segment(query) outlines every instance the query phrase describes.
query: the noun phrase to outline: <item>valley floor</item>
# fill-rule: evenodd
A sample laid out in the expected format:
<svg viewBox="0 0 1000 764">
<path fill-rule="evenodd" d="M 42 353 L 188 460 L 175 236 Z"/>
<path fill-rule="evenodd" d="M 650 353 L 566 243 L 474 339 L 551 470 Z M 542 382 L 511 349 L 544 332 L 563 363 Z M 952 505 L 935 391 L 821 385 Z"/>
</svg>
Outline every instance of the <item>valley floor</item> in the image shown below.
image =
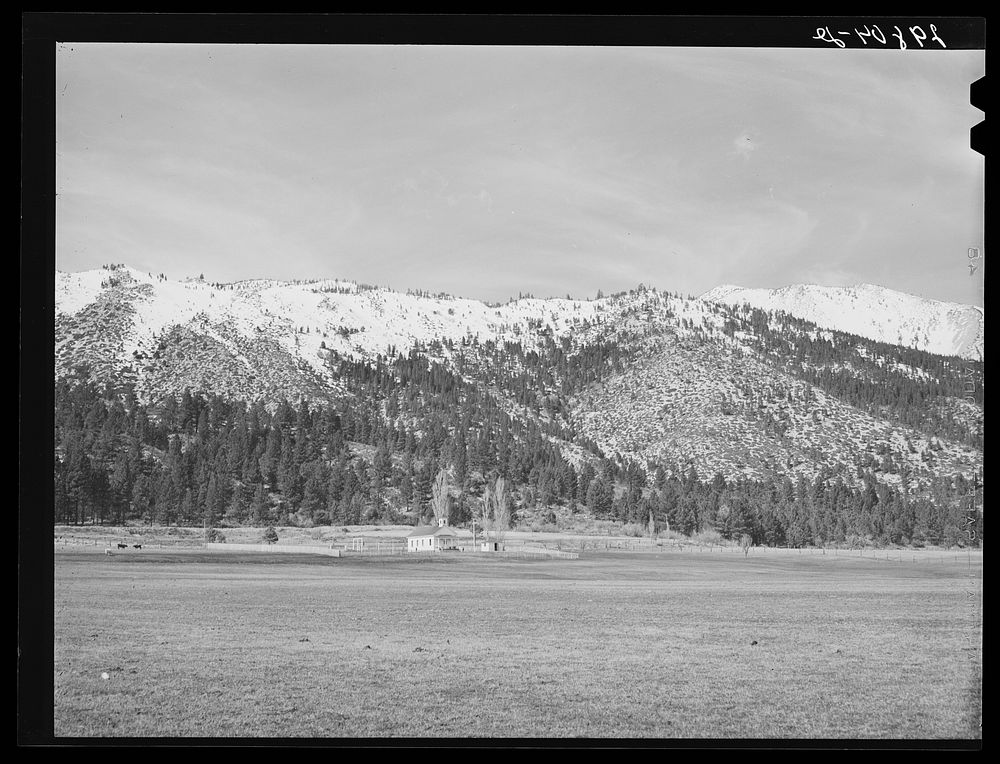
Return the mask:
<svg viewBox="0 0 1000 764">
<path fill-rule="evenodd" d="M 415 738 L 812 739 L 981 739 L 981 552 L 912 560 L 825 554 L 701 552 L 585 552 L 576 560 L 513 560 L 480 555 L 329 558 L 293 555 L 214 555 L 208 551 L 155 549 L 109 557 L 82 546 L 57 547 L 55 558 L 54 724 L 57 737 Z"/>
</svg>

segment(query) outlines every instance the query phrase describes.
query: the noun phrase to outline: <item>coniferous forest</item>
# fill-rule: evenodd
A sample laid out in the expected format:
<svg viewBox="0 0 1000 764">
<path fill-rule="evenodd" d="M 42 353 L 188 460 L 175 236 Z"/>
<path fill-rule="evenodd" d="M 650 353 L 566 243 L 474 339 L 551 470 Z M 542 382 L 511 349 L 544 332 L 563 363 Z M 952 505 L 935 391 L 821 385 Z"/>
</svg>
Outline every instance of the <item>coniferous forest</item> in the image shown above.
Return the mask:
<svg viewBox="0 0 1000 764">
<path fill-rule="evenodd" d="M 370 363 L 331 357 L 330 362 L 355 395 L 327 404 L 281 401 L 275 407 L 186 392 L 151 403 L 140 403 L 131 387 L 98 386 L 85 368 L 57 382 L 55 392 L 55 522 L 62 524 L 143 524 L 219 527 L 284 524 L 305 526 L 425 522 L 433 513 L 430 505 L 434 478 L 444 468 L 451 478 L 450 516 L 452 524 L 466 524 L 477 512 L 486 481 L 502 475 L 512 488 L 514 519 L 521 513 L 555 520 L 556 511 L 689 535 L 714 529 L 727 539 L 749 535 L 755 544 L 794 546 L 837 544 L 970 544 L 982 540 L 982 517 L 972 500 L 978 487 L 960 475 L 936 477 L 930 489 L 917 496 L 881 483 L 860 467 L 861 485 L 848 485 L 838 476 L 822 474 L 812 481 L 775 475 L 761 480 L 730 480 L 670 462 L 640 464 L 607 455 L 572 431 L 561 416 L 561 395 L 540 396 L 537 390 L 563 389 L 596 377 L 620 364 L 613 345 L 570 356 L 557 342 L 550 342 L 542 356 L 515 348 L 485 348 L 487 352 L 518 354 L 517 373 L 486 380 L 506 390 L 517 403 L 545 417 L 514 417 L 478 386 L 414 348 L 407 356 L 390 353 Z M 851 388 L 860 405 L 884 405 L 878 396 L 893 396 L 890 371 L 884 379 Z M 587 458 L 570 463 L 554 442 L 558 439 L 576 443 L 586 450 Z M 816 359 L 837 349 L 820 343 L 799 349 L 799 357 Z M 825 389 L 839 382 L 818 375 L 809 381 Z M 938 430 L 943 422 L 913 421 L 918 428 Z M 955 431 L 964 440 L 982 437 Z M 919 409 L 902 407 L 901 417 Z"/>
</svg>

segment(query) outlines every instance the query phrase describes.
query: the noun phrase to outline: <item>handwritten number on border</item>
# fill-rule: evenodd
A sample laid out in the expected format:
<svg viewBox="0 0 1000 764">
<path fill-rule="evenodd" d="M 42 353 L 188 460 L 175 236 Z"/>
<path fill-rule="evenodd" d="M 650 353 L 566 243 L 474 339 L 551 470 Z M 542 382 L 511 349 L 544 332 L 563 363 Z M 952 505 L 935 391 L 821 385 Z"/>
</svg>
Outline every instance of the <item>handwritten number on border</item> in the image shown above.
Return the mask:
<svg viewBox="0 0 1000 764">
<path fill-rule="evenodd" d="M 870 27 L 866 24 L 861 31 L 856 26 L 853 30 L 864 46 L 868 46 L 870 39 L 874 39 L 884 46 L 887 42 L 886 37 L 882 30 L 876 24 Z M 831 32 L 829 26 L 815 28 L 815 35 L 812 39 L 833 44 L 842 49 L 846 47 L 846 42 Z M 922 49 L 928 36 L 924 29 L 919 25 L 908 27 L 908 32 Z M 899 26 L 894 26 L 895 33 L 890 35 L 899 41 L 899 49 L 904 50 L 908 48 L 903 31 Z M 931 35 L 929 39 L 936 42 L 943 48 L 947 47 L 944 41 L 938 36 L 936 24 L 929 24 Z M 842 36 L 849 36 L 851 32 L 843 31 L 836 34 Z"/>
<path fill-rule="evenodd" d="M 829 27 L 818 27 L 816 30 L 816 36 L 812 38 L 823 41 L 831 42 L 841 48 L 845 48 L 846 44 L 844 41 L 832 36 Z"/>
</svg>

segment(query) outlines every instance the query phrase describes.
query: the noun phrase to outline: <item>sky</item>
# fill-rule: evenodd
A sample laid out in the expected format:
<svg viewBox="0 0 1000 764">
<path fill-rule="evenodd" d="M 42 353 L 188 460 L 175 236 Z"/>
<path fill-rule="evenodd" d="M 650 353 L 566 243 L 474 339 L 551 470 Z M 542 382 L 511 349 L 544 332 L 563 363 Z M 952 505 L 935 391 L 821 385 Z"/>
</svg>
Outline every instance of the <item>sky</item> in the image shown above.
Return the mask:
<svg viewBox="0 0 1000 764">
<path fill-rule="evenodd" d="M 421 289 L 492 301 L 519 295 L 591 297 L 645 285 L 696 296 L 720 284 L 769 289 L 801 282 L 839 287 L 868 282 L 938 300 L 983 305 L 982 267 L 970 274 L 967 253 L 984 239 L 984 162 L 969 146 L 969 130 L 985 116 L 969 104 L 969 85 L 985 74 L 985 51 L 605 47 L 136 44 L 59 44 L 56 50 L 56 268 L 79 272 L 115 262 L 176 279 L 202 275 L 208 280 L 341 278 L 398 289 Z"/>
</svg>

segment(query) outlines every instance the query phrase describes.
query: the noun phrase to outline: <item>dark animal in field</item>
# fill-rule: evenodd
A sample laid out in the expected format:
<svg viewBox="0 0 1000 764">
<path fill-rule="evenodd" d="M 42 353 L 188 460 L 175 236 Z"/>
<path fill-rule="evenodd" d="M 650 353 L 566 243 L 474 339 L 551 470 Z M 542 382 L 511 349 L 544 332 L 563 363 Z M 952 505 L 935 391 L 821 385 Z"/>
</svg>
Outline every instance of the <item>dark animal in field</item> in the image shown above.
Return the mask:
<svg viewBox="0 0 1000 764">
<path fill-rule="evenodd" d="M 137 549 L 141 549 L 143 545 L 139 544 L 135 544 L 134 543 L 133 548 Z"/>
<path fill-rule="evenodd" d="M 119 549 L 127 549 L 127 544 L 119 543 L 117 545 L 118 550 Z"/>
</svg>

